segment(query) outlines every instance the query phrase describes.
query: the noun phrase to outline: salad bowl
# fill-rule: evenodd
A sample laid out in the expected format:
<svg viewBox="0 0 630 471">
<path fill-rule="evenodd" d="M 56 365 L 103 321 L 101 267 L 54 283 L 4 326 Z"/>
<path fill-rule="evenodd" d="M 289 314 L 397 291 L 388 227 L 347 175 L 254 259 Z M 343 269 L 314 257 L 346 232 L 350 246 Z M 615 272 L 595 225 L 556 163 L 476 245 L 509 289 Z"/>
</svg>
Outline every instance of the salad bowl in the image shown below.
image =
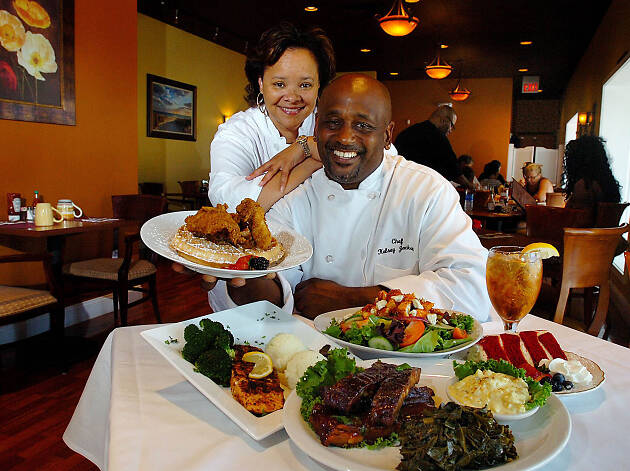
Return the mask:
<svg viewBox="0 0 630 471">
<path fill-rule="evenodd" d="M 344 340 L 340 338 L 335 338 L 324 331 L 330 326 L 333 319 L 340 323 L 349 316 L 360 310 L 362 307 L 355 307 L 330 312 L 319 315 L 314 320 L 314 325 L 317 330 L 338 344 L 349 349 L 356 356 L 363 359 L 372 359 L 385 356 L 390 357 L 403 357 L 410 358 L 431 357 L 435 358 L 444 357 L 454 353 L 466 350 L 478 342 L 483 337 L 483 327 L 475 318 L 472 332 L 470 333 L 471 341 L 445 349 L 422 353 L 409 353 L 397 350 L 385 350 L 368 346 L 355 344 Z M 444 311 L 453 314 L 463 314 L 457 311 Z"/>
</svg>

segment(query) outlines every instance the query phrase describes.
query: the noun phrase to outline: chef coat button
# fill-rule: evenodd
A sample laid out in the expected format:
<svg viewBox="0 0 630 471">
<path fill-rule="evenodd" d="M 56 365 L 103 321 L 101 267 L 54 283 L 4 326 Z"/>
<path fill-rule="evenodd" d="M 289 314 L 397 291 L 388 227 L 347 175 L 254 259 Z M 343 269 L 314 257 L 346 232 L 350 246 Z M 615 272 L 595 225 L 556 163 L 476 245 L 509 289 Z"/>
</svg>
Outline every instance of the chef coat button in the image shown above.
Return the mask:
<svg viewBox="0 0 630 471">
<path fill-rule="evenodd" d="M 331 255 L 327 255 L 325 258 L 326 262 L 328 263 L 332 263 L 334 261 L 334 257 Z"/>
<path fill-rule="evenodd" d="M 332 201 L 333 200 L 335 199 L 335 195 L 334 194 L 330 194 L 329 196 L 328 194 L 328 200 Z"/>
<path fill-rule="evenodd" d="M 371 200 L 375 199 L 377 196 L 377 194 L 373 192 L 372 192 L 368 194 L 368 198 Z"/>
</svg>

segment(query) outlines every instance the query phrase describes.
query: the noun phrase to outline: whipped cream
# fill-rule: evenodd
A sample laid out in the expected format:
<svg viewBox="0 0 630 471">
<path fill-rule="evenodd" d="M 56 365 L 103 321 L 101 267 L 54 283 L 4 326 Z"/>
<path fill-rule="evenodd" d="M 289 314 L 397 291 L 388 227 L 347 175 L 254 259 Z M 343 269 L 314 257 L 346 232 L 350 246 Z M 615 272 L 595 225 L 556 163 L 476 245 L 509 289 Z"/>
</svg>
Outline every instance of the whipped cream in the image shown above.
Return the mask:
<svg viewBox="0 0 630 471">
<path fill-rule="evenodd" d="M 577 360 L 564 360 L 560 358 L 556 358 L 552 360 L 543 359 L 539 362 L 539 366 L 544 366 L 548 368 L 551 374 L 560 373 L 564 375 L 566 380 L 570 381 L 576 385 L 589 385 L 592 381 L 592 375 L 582 363 Z"/>
</svg>

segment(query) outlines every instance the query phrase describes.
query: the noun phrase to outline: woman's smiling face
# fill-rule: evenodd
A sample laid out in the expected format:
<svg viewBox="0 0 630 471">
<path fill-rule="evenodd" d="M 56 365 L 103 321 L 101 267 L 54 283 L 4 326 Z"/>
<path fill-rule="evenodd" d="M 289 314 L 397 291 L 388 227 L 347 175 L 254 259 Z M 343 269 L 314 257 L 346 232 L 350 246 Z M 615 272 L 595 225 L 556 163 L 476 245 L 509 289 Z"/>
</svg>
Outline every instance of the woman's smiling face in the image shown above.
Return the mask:
<svg viewBox="0 0 630 471">
<path fill-rule="evenodd" d="M 277 62 L 271 66 L 265 68 L 263 77 L 259 79 L 259 85 L 264 97 L 265 106 L 272 121 L 280 133 L 291 142 L 297 137 L 298 130 L 302 123 L 312 112 L 317 101 L 319 82 L 318 67 L 315 57 L 309 50 L 301 48 L 295 49 L 286 50 Z"/>
</svg>

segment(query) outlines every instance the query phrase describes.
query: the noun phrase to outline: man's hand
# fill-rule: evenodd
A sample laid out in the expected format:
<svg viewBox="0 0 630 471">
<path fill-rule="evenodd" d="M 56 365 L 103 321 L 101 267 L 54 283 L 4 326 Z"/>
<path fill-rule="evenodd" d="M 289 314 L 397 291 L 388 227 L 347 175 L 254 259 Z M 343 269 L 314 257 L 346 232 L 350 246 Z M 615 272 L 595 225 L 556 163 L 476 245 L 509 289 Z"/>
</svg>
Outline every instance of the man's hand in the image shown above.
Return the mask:
<svg viewBox="0 0 630 471">
<path fill-rule="evenodd" d="M 355 287 L 348 287 L 340 285 L 332 281 L 315 278 L 311 278 L 298 284 L 295 290 L 294 297 L 296 310 L 306 317 L 313 319 L 318 315 L 322 313 L 345 308 L 358 306 L 362 306 L 373 301 L 379 290 L 378 286 L 361 288 Z"/>
<path fill-rule="evenodd" d="M 229 287 L 238 288 L 245 286 L 247 282 L 244 278 L 236 278 L 226 279 L 220 278 L 210 275 L 202 275 L 201 280 L 202 289 L 209 291 L 213 289 L 219 279 L 225 280 Z M 178 263 L 172 263 L 172 269 L 177 273 L 189 275 L 197 275 L 198 273 L 193 271 Z M 262 278 L 273 279 L 276 275 L 275 273 L 271 273 Z"/>
</svg>

